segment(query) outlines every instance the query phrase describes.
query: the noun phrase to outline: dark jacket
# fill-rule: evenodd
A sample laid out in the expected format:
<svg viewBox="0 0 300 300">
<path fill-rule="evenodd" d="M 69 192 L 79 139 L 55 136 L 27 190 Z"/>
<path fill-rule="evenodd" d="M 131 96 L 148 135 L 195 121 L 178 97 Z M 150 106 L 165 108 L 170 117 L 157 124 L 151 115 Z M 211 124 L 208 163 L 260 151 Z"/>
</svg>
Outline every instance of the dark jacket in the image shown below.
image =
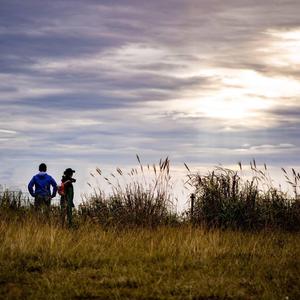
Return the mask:
<svg viewBox="0 0 300 300">
<path fill-rule="evenodd" d="M 73 203 L 74 197 L 74 190 L 73 183 L 77 181 L 75 179 L 65 175 L 62 178 L 62 183 L 66 184 L 65 185 L 65 195 L 64 197 L 63 195 L 61 200 L 72 207 L 74 207 L 74 201 Z"/>
<path fill-rule="evenodd" d="M 51 176 L 44 172 L 40 172 L 40 173 L 34 176 L 33 177 L 29 183 L 28 186 L 29 193 L 30 193 L 32 197 L 41 196 L 51 196 L 52 198 L 56 196 L 57 189 L 57 185 L 55 181 Z M 53 190 L 51 195 L 50 185 L 51 187 L 52 185 Z"/>
</svg>

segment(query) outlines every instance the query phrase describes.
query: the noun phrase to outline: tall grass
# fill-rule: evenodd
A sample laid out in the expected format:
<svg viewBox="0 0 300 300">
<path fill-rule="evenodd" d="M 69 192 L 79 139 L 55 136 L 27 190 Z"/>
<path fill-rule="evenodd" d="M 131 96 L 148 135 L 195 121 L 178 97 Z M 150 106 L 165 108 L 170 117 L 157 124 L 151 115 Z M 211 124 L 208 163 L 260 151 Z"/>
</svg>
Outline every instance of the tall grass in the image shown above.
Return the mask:
<svg viewBox="0 0 300 300">
<path fill-rule="evenodd" d="M 293 169 L 289 172 L 282 168 L 285 179 L 292 188 L 294 194 L 290 195 L 279 187 L 274 186 L 266 165 L 262 168 L 257 167 L 255 160 L 250 163 L 251 175 L 247 174 L 240 163 L 238 171 L 221 167 L 217 167 L 204 175 L 198 172 L 192 172 L 185 163 L 188 173 L 187 185 L 194 196 L 193 207 L 188 208 L 180 216 L 175 209 L 176 198 L 173 193 L 174 185 L 170 172 L 170 162 L 168 158 L 162 160 L 157 164 L 143 166 L 138 155 L 138 166 L 127 172 L 118 168 L 107 177 L 99 167 L 91 175 L 93 192 L 85 197 L 83 201 L 74 212 L 74 222 L 75 226 L 88 222 L 92 222 L 104 226 L 133 227 L 131 226 L 153 227 L 164 225 L 177 225 L 191 222 L 195 225 L 204 226 L 210 228 L 225 228 L 255 230 L 267 228 L 278 228 L 286 230 L 300 230 L 300 174 Z M 6 191 L 0 195 L 0 216 L 7 217 L 11 215 L 15 215 L 21 218 L 28 214 L 34 213 L 32 207 L 21 193 L 16 194 Z M 54 206 L 46 219 L 59 223 L 59 208 Z M 107 193 L 103 188 L 103 181 L 110 189 Z"/>
<path fill-rule="evenodd" d="M 2 192 L 0 192 L 0 205 L 1 209 L 12 209 L 16 210 L 21 208 L 21 207 L 30 205 L 30 201 L 28 197 L 23 194 L 22 191 L 11 191 L 8 189 L 6 189 Z"/>
<path fill-rule="evenodd" d="M 298 197 L 300 175 L 293 168 L 292 173 L 292 178 L 288 176 L 288 173 L 283 169 L 287 182 L 293 186 L 294 195 L 290 196 L 279 188 L 274 187 L 266 166 L 262 169 L 257 167 L 255 160 L 249 164 L 252 174 L 248 179 L 242 178 L 242 163 L 239 164 L 239 171 L 235 171 L 221 167 L 217 167 L 212 171 L 204 175 L 191 172 L 187 164 L 186 167 L 189 172 L 187 182 L 193 191 L 194 195 L 193 212 L 190 211 L 192 221 L 196 224 L 201 224 L 205 226 L 212 227 L 251 229 L 258 229 L 272 227 L 293 230 L 300 230 L 300 200 Z"/>
<path fill-rule="evenodd" d="M 155 226 L 165 224 L 173 221 L 177 218 L 172 211 L 174 203 L 172 192 L 172 183 L 170 173 L 170 162 L 168 158 L 161 160 L 158 165 L 151 165 L 143 166 L 138 155 L 137 158 L 139 164 L 137 168 L 133 168 L 130 172 L 126 173 L 119 168 L 108 177 L 103 176 L 102 171 L 98 168 L 90 175 L 93 177 L 99 176 L 103 178 L 111 188 L 111 193 L 108 195 L 98 187 L 93 189 L 93 194 L 85 197 L 85 201 L 79 206 L 79 213 L 82 217 L 96 221 L 104 226 L 109 224 L 127 226 Z"/>
<path fill-rule="evenodd" d="M 25 194 L 20 191 L 14 191 L 6 190 L 0 193 L 0 219 L 7 222 L 11 223 L 15 223 L 21 226 L 25 223 L 29 221 L 37 224 L 41 223 L 46 224 L 55 224 L 59 225 L 62 224 L 61 220 L 61 216 L 60 207 L 53 205 L 49 208 L 43 207 L 38 210 L 35 209 L 33 202 L 25 192 Z M 78 217 L 77 211 L 75 209 L 75 226 L 79 225 L 80 221 Z"/>
</svg>

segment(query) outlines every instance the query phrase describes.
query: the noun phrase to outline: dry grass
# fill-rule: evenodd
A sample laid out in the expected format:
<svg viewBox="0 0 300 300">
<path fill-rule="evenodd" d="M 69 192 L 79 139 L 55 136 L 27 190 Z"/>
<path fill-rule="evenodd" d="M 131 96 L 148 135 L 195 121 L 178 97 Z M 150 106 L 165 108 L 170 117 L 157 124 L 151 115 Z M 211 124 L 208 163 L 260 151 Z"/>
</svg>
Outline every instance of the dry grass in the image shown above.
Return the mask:
<svg viewBox="0 0 300 300">
<path fill-rule="evenodd" d="M 291 175 L 283 169 L 287 181 L 292 185 L 294 193 L 293 199 L 271 185 L 266 170 L 260 170 L 252 164 L 253 177 L 244 181 L 238 172 L 226 169 L 218 169 L 205 175 L 189 172 L 189 182 L 196 196 L 192 222 L 188 210 L 185 219 L 172 213 L 173 198 L 168 159 L 161 161 L 158 166 L 143 166 L 138 158 L 139 166 L 124 177 L 124 172 L 119 169 L 106 180 L 113 190 L 107 197 L 101 189 L 95 188 L 94 192 L 78 210 L 74 210 L 74 226 L 70 229 L 62 228 L 59 209 L 55 206 L 48 215 L 35 212 L 30 205 L 24 206 L 21 194 L 14 195 L 7 191 L 0 196 L 0 298 L 7 299 L 206 299 L 300 299 L 300 244 L 299 227 L 300 207 L 298 198 L 300 175 L 293 169 Z M 97 176 L 102 176 L 101 169 L 96 169 Z"/>
<path fill-rule="evenodd" d="M 99 177 L 111 187 L 111 194 L 106 195 L 102 189 L 98 186 L 94 187 L 92 195 L 87 195 L 85 200 L 79 207 L 79 214 L 84 219 L 92 220 L 102 225 L 127 226 L 143 226 L 152 227 L 177 221 L 172 209 L 174 205 L 174 198 L 172 194 L 172 182 L 170 174 L 170 162 L 168 158 L 161 160 L 158 165 L 151 165 L 143 166 L 138 155 L 137 158 L 139 164 L 137 168 L 133 168 L 130 172 L 126 173 L 119 168 L 116 169 L 116 173 L 112 173 L 107 177 L 103 176 L 102 171 L 98 168 L 91 175 L 95 180 Z"/>
<path fill-rule="evenodd" d="M 287 182 L 293 187 L 294 195 L 291 196 L 281 190 L 280 187 L 275 187 L 265 164 L 261 170 L 256 165 L 255 159 L 250 165 L 252 174 L 249 178 L 243 178 L 242 165 L 239 164 L 241 170 L 237 171 L 225 168 L 218 167 L 214 170 L 203 175 L 199 173 L 192 173 L 186 164 L 186 167 L 189 172 L 187 182 L 191 187 L 194 193 L 194 200 L 193 211 L 189 211 L 194 223 L 210 227 L 250 229 L 277 228 L 288 230 L 300 230 L 300 207 L 299 190 L 300 174 L 293 169 L 290 177 L 286 171 L 282 168 Z"/>
<path fill-rule="evenodd" d="M 153 229 L 104 230 L 94 225 L 81 226 L 78 230 L 67 230 L 55 225 L 42 223 L 31 217 L 21 223 L 0 221 L 0 297 L 4 299 L 154 299 L 299 299 L 300 295 L 299 271 L 300 267 L 300 237 L 297 233 L 271 232 L 249 233 L 216 230 L 210 231 L 187 226 L 179 227 L 160 227 Z"/>
<path fill-rule="evenodd" d="M 170 162 L 168 158 L 161 160 L 158 165 L 143 165 L 138 155 L 138 166 L 127 173 L 119 168 L 108 176 L 103 176 L 102 171 L 98 167 L 91 175 L 94 182 L 92 194 L 86 196 L 84 200 L 74 212 L 74 223 L 78 225 L 87 222 L 92 222 L 105 227 L 153 227 L 167 225 L 180 225 L 192 222 L 195 225 L 205 226 L 209 228 L 226 228 L 248 230 L 271 229 L 280 229 L 294 231 L 300 231 L 300 174 L 293 169 L 290 174 L 283 168 L 285 179 L 292 187 L 294 195 L 290 196 L 279 187 L 275 187 L 265 165 L 263 169 L 258 168 L 254 159 L 251 163 L 252 176 L 244 178 L 241 163 L 239 171 L 219 167 L 203 175 L 198 172 L 191 172 L 189 168 L 185 163 L 188 173 L 188 183 L 195 197 L 193 211 L 189 208 L 181 215 L 177 215 L 175 207 L 176 200 L 173 194 L 173 182 L 170 173 Z M 23 216 L 31 213 L 30 205 L 24 208 L 21 194 L 14 195 L 7 191 L 0 198 L 0 216 L 14 215 Z M 103 190 L 103 185 L 99 183 L 98 178 L 110 186 L 110 191 L 107 195 Z M 58 211 L 54 210 L 52 215 L 57 219 Z"/>
</svg>

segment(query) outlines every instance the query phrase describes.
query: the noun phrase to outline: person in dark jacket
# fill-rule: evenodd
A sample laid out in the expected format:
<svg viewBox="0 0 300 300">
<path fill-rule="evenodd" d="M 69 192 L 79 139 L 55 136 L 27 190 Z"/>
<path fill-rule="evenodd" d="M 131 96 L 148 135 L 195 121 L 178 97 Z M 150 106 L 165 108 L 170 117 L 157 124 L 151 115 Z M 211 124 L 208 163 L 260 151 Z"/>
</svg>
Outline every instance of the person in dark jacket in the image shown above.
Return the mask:
<svg viewBox="0 0 300 300">
<path fill-rule="evenodd" d="M 46 164 L 42 163 L 39 166 L 39 173 L 34 176 L 31 180 L 28 185 L 28 189 L 31 196 L 35 198 L 34 203 L 35 208 L 40 208 L 43 206 L 50 208 L 51 198 L 55 198 L 57 191 L 57 185 L 55 181 L 51 176 L 46 173 L 47 169 L 47 168 Z M 52 185 L 52 194 L 50 188 Z"/>
<path fill-rule="evenodd" d="M 74 201 L 73 203 L 74 197 L 74 189 L 73 185 L 76 181 L 77 180 L 72 177 L 75 172 L 76 171 L 71 168 L 67 168 L 64 172 L 63 176 L 62 177 L 62 183 L 64 186 L 64 195 L 61 196 L 60 204 L 61 206 L 62 220 L 63 226 L 65 222 L 65 218 L 67 217 L 68 225 L 70 228 L 72 225 L 72 210 L 74 206 Z"/>
</svg>

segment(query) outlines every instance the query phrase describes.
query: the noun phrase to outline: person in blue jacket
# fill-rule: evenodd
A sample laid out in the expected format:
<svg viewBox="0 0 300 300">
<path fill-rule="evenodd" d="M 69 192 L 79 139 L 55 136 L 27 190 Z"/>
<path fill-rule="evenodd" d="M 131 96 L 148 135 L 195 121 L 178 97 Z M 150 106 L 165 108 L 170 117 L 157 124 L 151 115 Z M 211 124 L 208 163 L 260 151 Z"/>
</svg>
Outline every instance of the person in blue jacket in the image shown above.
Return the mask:
<svg viewBox="0 0 300 300">
<path fill-rule="evenodd" d="M 28 185 L 28 188 L 29 192 L 34 199 L 34 205 L 37 209 L 43 206 L 50 207 L 51 199 L 55 197 L 57 192 L 57 184 L 55 180 L 49 175 L 46 173 L 47 169 L 47 168 L 46 164 L 42 163 L 39 166 L 39 173 L 32 178 Z M 52 186 L 52 192 L 51 194 L 50 186 Z"/>
</svg>

